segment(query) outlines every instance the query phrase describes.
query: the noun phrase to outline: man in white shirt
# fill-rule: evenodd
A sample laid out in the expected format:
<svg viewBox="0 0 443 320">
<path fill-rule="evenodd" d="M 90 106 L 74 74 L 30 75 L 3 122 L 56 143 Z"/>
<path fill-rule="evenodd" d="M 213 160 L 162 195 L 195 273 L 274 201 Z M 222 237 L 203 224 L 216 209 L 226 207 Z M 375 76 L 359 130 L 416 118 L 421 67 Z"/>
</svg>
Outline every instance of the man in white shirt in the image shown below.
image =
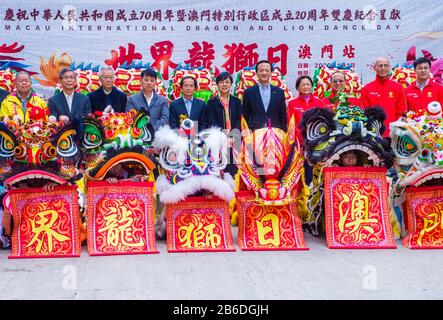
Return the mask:
<svg viewBox="0 0 443 320">
<path fill-rule="evenodd" d="M 248 125 L 251 130 L 267 127 L 270 123 L 272 127 L 276 127 L 286 131 L 287 127 L 286 102 L 283 90 L 278 87 L 271 85 L 270 82 L 273 69 L 272 64 L 266 60 L 262 60 L 257 63 L 255 68 L 258 81 L 258 84 L 245 90 L 243 98 L 243 115 Z"/>
</svg>

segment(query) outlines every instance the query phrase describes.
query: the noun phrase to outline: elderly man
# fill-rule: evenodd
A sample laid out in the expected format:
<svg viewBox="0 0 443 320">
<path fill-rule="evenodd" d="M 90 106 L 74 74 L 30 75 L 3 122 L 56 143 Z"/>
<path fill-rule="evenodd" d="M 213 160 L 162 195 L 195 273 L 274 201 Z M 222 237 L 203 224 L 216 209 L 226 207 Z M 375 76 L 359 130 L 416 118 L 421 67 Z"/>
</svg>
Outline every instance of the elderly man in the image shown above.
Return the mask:
<svg viewBox="0 0 443 320">
<path fill-rule="evenodd" d="M 424 57 L 420 57 L 414 61 L 414 68 L 417 78 L 405 91 L 408 108 L 408 110 L 418 112 L 420 109 L 425 110 L 430 102 L 437 101 L 443 106 L 443 86 L 434 81 L 430 77 L 431 61 Z"/>
<path fill-rule="evenodd" d="M 338 94 L 344 90 L 346 85 L 346 79 L 345 74 L 339 71 L 335 71 L 331 76 L 331 94 L 323 99 L 323 102 L 326 108 L 333 109 L 338 106 L 339 101 L 338 100 Z M 360 102 L 358 98 L 348 97 L 348 101 L 351 105 L 356 106 L 360 106 Z"/>
<path fill-rule="evenodd" d="M 99 76 L 100 82 L 102 86 L 94 92 L 93 92 L 88 95 L 91 103 L 92 112 L 98 111 L 115 112 L 124 112 L 127 104 L 127 95 L 123 92 L 117 89 L 114 85 L 115 79 L 114 70 L 111 66 L 100 67 Z"/>
<path fill-rule="evenodd" d="M 403 87 L 396 82 L 389 80 L 389 76 L 390 64 L 388 59 L 384 57 L 378 57 L 374 63 L 374 69 L 376 73 L 376 79 L 373 81 L 367 84 L 362 88 L 360 100 L 363 108 L 378 106 L 383 108 L 386 114 L 386 130 L 384 134 L 385 137 L 389 137 L 389 124 L 397 120 L 401 116 L 403 112 L 407 110 L 405 94 Z"/>
<path fill-rule="evenodd" d="M 267 126 L 270 120 L 272 127 L 277 127 L 285 131 L 287 130 L 287 116 L 285 96 L 283 90 L 270 84 L 270 82 L 272 71 L 272 66 L 270 62 L 266 60 L 261 60 L 256 65 L 256 72 L 258 79 L 258 84 L 244 91 L 243 106 L 244 117 L 247 122 L 250 129 L 259 129 Z"/>
<path fill-rule="evenodd" d="M 74 91 L 77 85 L 75 72 L 69 68 L 63 68 L 59 74 L 59 80 L 63 91 L 49 99 L 48 106 L 50 110 L 50 114 L 56 117 L 57 120 L 64 116 L 75 123 L 79 123 L 82 115 L 91 113 L 91 105 L 88 97 Z"/>
<path fill-rule="evenodd" d="M 6 120 L 11 119 L 15 121 L 19 121 L 22 123 L 27 122 L 30 120 L 48 120 L 49 110 L 45 101 L 35 93 L 32 90 L 32 81 L 30 75 L 25 71 L 21 71 L 16 74 L 14 82 L 16 90 L 16 92 L 8 95 L 3 101 L 0 108 L 0 119 Z"/>
<path fill-rule="evenodd" d="M 167 100 L 162 96 L 158 95 L 155 91 L 155 88 L 157 80 L 157 73 L 153 69 L 149 68 L 141 71 L 141 92 L 128 97 L 126 109 L 127 112 L 132 109 L 141 110 L 145 110 L 150 116 L 150 120 L 154 130 L 156 130 L 163 125 L 168 124 L 169 118 L 169 112 Z"/>
</svg>

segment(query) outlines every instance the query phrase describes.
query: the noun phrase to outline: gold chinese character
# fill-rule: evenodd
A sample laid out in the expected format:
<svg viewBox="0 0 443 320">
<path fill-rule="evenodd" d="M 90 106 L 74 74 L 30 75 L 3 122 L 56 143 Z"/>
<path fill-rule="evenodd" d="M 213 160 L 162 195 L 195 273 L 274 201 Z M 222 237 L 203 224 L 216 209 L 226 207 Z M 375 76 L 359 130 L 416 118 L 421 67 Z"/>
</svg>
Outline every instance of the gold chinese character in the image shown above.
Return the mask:
<svg viewBox="0 0 443 320">
<path fill-rule="evenodd" d="M 214 233 L 214 230 L 216 226 L 214 223 L 212 223 L 204 227 L 205 231 L 206 229 L 206 246 L 214 248 L 220 245 L 221 243 L 221 236 L 218 234 Z"/>
<path fill-rule="evenodd" d="M 423 217 L 423 227 L 420 232 L 419 236 L 417 239 L 417 243 L 422 246 L 422 240 L 425 233 L 430 232 L 436 228 L 439 224 L 440 222 L 440 228 L 443 229 L 443 210 L 440 210 L 440 214 L 436 212 L 428 214 L 426 217 Z"/>
<path fill-rule="evenodd" d="M 104 218 L 105 222 L 105 226 L 99 230 L 100 233 L 107 232 L 106 236 L 106 240 L 107 244 L 112 246 L 117 247 L 121 240 L 122 245 L 130 247 L 135 247 L 144 246 L 144 241 L 142 237 L 138 243 L 134 243 L 134 240 L 132 236 L 132 232 L 133 218 L 131 219 L 132 211 L 127 209 L 125 206 L 120 206 L 118 207 L 110 207 L 109 212 Z M 119 213 L 121 217 L 119 221 L 118 220 Z"/>
<path fill-rule="evenodd" d="M 347 194 L 343 194 L 343 199 L 339 205 L 339 212 L 340 216 L 338 225 L 341 233 L 345 233 L 345 228 L 352 228 L 348 233 L 350 234 L 358 231 L 361 227 L 365 229 L 372 234 L 374 234 L 374 228 L 364 224 L 373 223 L 377 223 L 377 219 L 373 218 L 369 219 L 369 197 L 363 194 L 358 190 L 353 190 L 353 195 L 350 205 L 349 202 L 350 198 Z M 346 222 L 350 214 L 350 221 L 346 223 Z M 345 210 L 342 209 L 345 207 Z"/>
<path fill-rule="evenodd" d="M 181 244 L 182 242 L 183 247 L 186 247 L 191 248 L 192 246 L 192 241 L 191 236 L 193 231 L 195 227 L 195 224 L 191 222 L 187 226 L 185 225 L 180 227 L 178 231 L 178 237 Z"/>
<path fill-rule="evenodd" d="M 269 213 L 263 217 L 260 221 L 256 221 L 258 232 L 258 240 L 261 245 L 271 244 L 275 246 L 279 246 L 280 244 L 279 224 L 279 220 L 277 215 Z M 264 237 L 268 234 L 271 234 L 271 236 L 266 238 Z M 272 223 L 269 227 L 269 220 Z"/>
<path fill-rule="evenodd" d="M 58 217 L 58 212 L 52 209 L 37 213 L 31 221 L 30 221 L 34 235 L 30 242 L 26 247 L 32 246 L 37 241 L 36 252 L 39 253 L 42 247 L 45 235 L 47 239 L 48 248 L 48 252 L 52 252 L 53 248 L 53 238 L 61 242 L 69 240 L 69 237 L 61 234 L 52 229 L 53 225 L 57 221 Z"/>
</svg>

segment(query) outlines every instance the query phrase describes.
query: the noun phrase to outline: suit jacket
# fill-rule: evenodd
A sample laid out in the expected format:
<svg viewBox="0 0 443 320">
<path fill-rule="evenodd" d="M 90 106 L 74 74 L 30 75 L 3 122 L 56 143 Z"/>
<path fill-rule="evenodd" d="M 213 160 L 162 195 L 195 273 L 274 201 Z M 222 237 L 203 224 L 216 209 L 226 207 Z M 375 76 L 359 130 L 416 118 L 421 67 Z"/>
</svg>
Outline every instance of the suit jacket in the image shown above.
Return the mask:
<svg viewBox="0 0 443 320">
<path fill-rule="evenodd" d="M 91 113 L 91 105 L 88 97 L 82 94 L 75 92 L 74 93 L 71 109 L 70 112 L 68 105 L 65 95 L 61 92 L 51 97 L 48 101 L 48 106 L 50 110 L 50 115 L 54 115 L 58 120 L 60 115 L 64 115 L 68 117 L 72 121 L 81 120 L 82 115 Z"/>
<path fill-rule="evenodd" d="M 194 97 L 193 101 L 190 115 L 187 114 L 187 111 L 184 100 L 181 96 L 181 98 L 175 100 L 171 102 L 169 112 L 169 124 L 172 129 L 176 129 L 180 127 L 181 120 L 185 117 L 190 119 L 194 121 L 198 121 L 198 131 L 201 131 L 201 128 L 208 127 L 204 124 L 206 120 L 204 114 L 206 107 L 206 103 L 199 99 Z"/>
<path fill-rule="evenodd" d="M 1 89 L 0 90 L 0 105 L 2 102 L 6 97 L 9 93 L 8 91 Z"/>
<path fill-rule="evenodd" d="M 126 107 L 127 103 L 127 95 L 115 87 L 113 87 L 110 94 L 111 104 L 114 112 L 125 112 Z M 107 106 L 105 102 L 105 94 L 102 87 L 93 92 L 88 95 L 91 104 L 92 112 L 99 111 L 103 111 Z"/>
<path fill-rule="evenodd" d="M 271 94 L 270 101 L 267 111 L 265 111 L 264 105 L 260 93 L 258 85 L 252 87 L 245 90 L 243 100 L 243 114 L 247 122 L 250 129 L 253 130 L 268 126 L 268 121 L 271 120 L 271 126 L 279 128 L 285 131 L 287 130 L 286 102 L 283 89 L 270 85 Z"/>
<path fill-rule="evenodd" d="M 148 107 L 147 101 L 143 93 L 141 92 L 128 97 L 126 108 L 126 113 L 132 109 L 136 109 L 137 111 L 144 110 L 150 117 L 150 121 L 155 131 L 156 130 L 169 122 L 169 110 L 167 101 L 165 97 L 161 96 L 154 92 L 150 105 Z"/>
<path fill-rule="evenodd" d="M 76 128 L 77 133 L 80 137 L 82 134 L 82 129 L 81 116 L 91 113 L 91 105 L 88 97 L 82 94 L 75 92 L 74 93 L 71 109 L 70 112 L 68 105 L 65 95 L 61 92 L 51 97 L 48 101 L 48 106 L 50 110 L 50 115 L 54 115 L 58 121 L 61 115 L 67 116 L 74 124 Z"/>
<path fill-rule="evenodd" d="M 207 104 L 207 112 L 205 112 L 206 120 L 203 125 L 210 127 L 215 126 L 225 130 L 225 123 L 226 125 L 225 113 L 224 109 L 219 97 L 217 96 L 210 99 Z M 242 113 L 242 107 L 241 103 L 239 99 L 231 95 L 229 101 L 229 116 L 231 123 L 231 129 L 236 128 L 240 130 L 240 125 Z"/>
</svg>

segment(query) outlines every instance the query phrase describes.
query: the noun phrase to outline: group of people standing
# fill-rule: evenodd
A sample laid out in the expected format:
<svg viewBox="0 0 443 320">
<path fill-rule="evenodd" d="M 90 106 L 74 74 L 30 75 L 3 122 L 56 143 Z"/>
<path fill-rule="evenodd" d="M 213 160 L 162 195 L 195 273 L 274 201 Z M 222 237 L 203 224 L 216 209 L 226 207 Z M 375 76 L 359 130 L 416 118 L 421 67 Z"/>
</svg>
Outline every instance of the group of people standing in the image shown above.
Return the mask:
<svg viewBox="0 0 443 320">
<path fill-rule="evenodd" d="M 258 129 L 270 125 L 286 131 L 289 120 L 294 116 L 297 126 L 301 119 L 303 112 L 315 107 L 320 107 L 333 109 L 338 103 L 338 94 L 344 89 L 346 82 L 345 74 L 339 71 L 332 74 L 331 78 L 332 92 L 328 97 L 320 99 L 313 94 L 313 82 L 310 76 L 302 75 L 296 80 L 295 87 L 299 95 L 287 105 L 283 90 L 270 84 L 273 67 L 269 61 L 261 60 L 255 66 L 258 84 L 245 90 L 242 102 L 230 93 L 233 82 L 232 76 L 227 72 L 222 72 L 215 78 L 219 93 L 206 103 L 193 95 L 198 88 L 198 82 L 191 76 L 185 76 L 180 83 L 182 97 L 171 102 L 169 106 L 166 98 L 156 93 L 157 72 L 149 68 L 141 71 L 141 92 L 128 96 L 114 86 L 115 76 L 113 68 L 108 66 L 101 68 L 99 74 L 101 87 L 87 96 L 75 92 L 77 85 L 76 73 L 72 69 L 66 68 L 60 71 L 59 78 L 62 89 L 61 92 L 51 97 L 47 103 L 32 90 L 32 83 L 30 75 L 24 71 L 16 73 L 15 82 L 16 92 L 10 94 L 0 89 L 0 119 L 17 119 L 24 123 L 32 119 L 48 119 L 52 116 L 57 120 L 64 117 L 79 123 L 82 115 L 97 111 L 106 112 L 124 112 L 132 109 L 145 110 L 150 116 L 152 124 L 155 130 L 164 125 L 169 124 L 171 128 L 179 128 L 182 119 L 190 119 L 197 123 L 199 131 L 214 126 L 227 130 L 239 129 L 242 115 L 251 130 Z M 414 61 L 414 69 L 418 78 L 406 90 L 398 83 L 389 79 L 390 62 L 387 58 L 381 57 L 376 59 L 373 66 L 376 73 L 376 79 L 363 87 L 359 98 L 348 98 L 349 104 L 363 107 L 378 106 L 383 108 L 386 114 L 386 129 L 385 136 L 389 136 L 389 123 L 399 118 L 403 112 L 410 110 L 415 111 L 425 108 L 430 101 L 439 101 L 443 106 L 443 87 L 432 79 L 430 71 L 431 61 L 423 57 Z"/>
</svg>

